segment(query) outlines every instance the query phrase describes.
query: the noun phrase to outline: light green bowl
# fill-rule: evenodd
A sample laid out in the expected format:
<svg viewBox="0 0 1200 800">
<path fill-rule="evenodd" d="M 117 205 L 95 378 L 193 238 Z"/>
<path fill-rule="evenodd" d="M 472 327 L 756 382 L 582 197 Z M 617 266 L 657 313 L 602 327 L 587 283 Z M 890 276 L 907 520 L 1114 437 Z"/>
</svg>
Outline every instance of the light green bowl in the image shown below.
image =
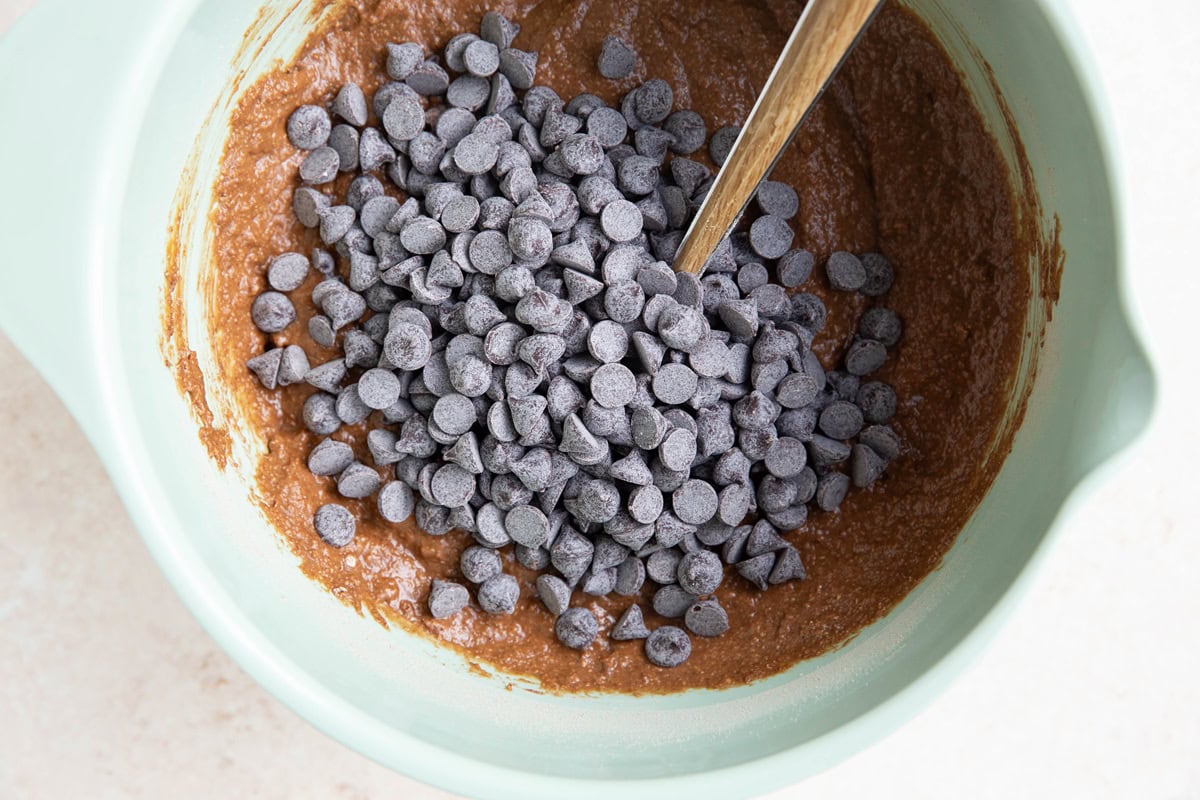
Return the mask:
<svg viewBox="0 0 1200 800">
<path fill-rule="evenodd" d="M 944 561 L 900 606 L 841 649 L 749 687 L 645 698 L 544 696 L 469 673 L 460 658 L 425 641 L 361 618 L 306 578 L 247 497 L 246 467 L 259 445 L 230 419 L 239 467 L 221 473 L 207 457 L 159 349 L 160 305 L 169 217 L 183 168 L 193 154 L 198 177 L 188 208 L 205 210 L 230 98 L 231 59 L 259 9 L 257 0 L 44 0 L 0 45 L 0 137 L 8 178 L 0 225 L 8 252 L 0 298 L 0 323 L 65 401 L 97 449 L 160 567 L 207 630 L 267 689 L 331 736 L 396 770 L 467 795 L 526 798 L 680 796 L 724 799 L 762 792 L 819 771 L 891 730 L 948 683 L 1004 617 L 1064 508 L 1087 500 L 1087 475 L 1140 432 L 1153 406 L 1153 380 L 1125 316 L 1120 185 L 1086 55 L 1061 1 L 913 0 L 961 66 L 1007 153 L 1012 152 L 978 57 L 991 65 L 1025 143 L 1047 216 L 1058 214 L 1068 260 L 1025 421 L 995 485 Z M 250 81 L 276 56 L 288 56 L 302 38 L 305 13 L 279 6 L 256 31 L 275 31 L 258 54 L 242 59 Z M 202 224 L 184 233 L 192 248 L 182 281 L 194 311 L 204 252 Z M 202 366 L 211 362 L 194 312 L 191 337 Z M 214 123 L 195 140 L 217 100 Z"/>
</svg>

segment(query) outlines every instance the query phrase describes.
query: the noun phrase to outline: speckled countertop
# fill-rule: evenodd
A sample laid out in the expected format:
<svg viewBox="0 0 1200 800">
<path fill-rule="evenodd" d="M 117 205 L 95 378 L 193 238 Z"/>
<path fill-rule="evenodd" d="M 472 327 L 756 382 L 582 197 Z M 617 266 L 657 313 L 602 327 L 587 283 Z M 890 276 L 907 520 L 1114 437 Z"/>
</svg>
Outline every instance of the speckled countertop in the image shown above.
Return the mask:
<svg viewBox="0 0 1200 800">
<path fill-rule="evenodd" d="M 882 742 L 800 786 L 778 792 L 771 798 L 1010 798 L 1015 797 L 1200 798 L 1200 579 L 1200 517 L 1195 500 L 1200 432 L 1194 303 L 1200 294 L 1200 273 L 1191 256 L 1198 219 L 1195 185 L 1200 178 L 1200 109 L 1189 100 L 1200 80 L 1200 9 L 1188 0 L 1158 0 L 1153 13 L 1134 13 L 1120 0 L 1075 0 L 1112 94 L 1131 177 L 1135 298 L 1157 363 L 1176 367 L 1163 379 L 1159 424 L 1063 533 L 1019 611 L 972 669 L 913 721 Z M 32 367 L 0 335 L 0 695 L 0 798 L 445 798 L 450 796 L 396 775 L 321 735 L 252 682 L 199 628 L 155 568 L 82 433 Z M 37 0 L 0 0 L 1 31 Z M 0 273 L 22 265 L 0 261 Z"/>
</svg>

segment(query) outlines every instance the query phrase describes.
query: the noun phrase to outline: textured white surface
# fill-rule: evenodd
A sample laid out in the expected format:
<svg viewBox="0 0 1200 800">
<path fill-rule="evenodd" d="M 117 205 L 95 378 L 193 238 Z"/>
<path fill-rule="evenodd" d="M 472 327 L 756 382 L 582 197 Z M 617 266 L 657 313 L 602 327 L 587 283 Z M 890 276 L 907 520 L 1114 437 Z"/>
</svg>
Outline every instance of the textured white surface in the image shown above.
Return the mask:
<svg viewBox="0 0 1200 800">
<path fill-rule="evenodd" d="M 1195 87 L 1200 84 L 1200 8 L 1189 0 L 1159 0 L 1144 14 L 1117 0 L 1076 0 L 1117 111 L 1129 175 L 1137 313 L 1144 318 L 1156 362 L 1164 367 L 1160 414 L 1146 442 L 1071 520 L 1019 611 L 973 668 L 916 719 L 889 738 L 837 767 L 772 798 L 829 798 L 1200 797 L 1200 579 L 1200 530 L 1194 498 L 1200 449 L 1195 309 L 1200 286 L 1194 252 L 1199 219 L 1200 152 Z M 449 796 L 389 772 L 319 734 L 251 682 L 201 631 L 156 570 L 81 432 L 33 369 L 0 337 L 0 620 L 0 798 L 97 797 L 444 798 Z M 0 0 L 1 31 L 35 0 Z"/>
</svg>

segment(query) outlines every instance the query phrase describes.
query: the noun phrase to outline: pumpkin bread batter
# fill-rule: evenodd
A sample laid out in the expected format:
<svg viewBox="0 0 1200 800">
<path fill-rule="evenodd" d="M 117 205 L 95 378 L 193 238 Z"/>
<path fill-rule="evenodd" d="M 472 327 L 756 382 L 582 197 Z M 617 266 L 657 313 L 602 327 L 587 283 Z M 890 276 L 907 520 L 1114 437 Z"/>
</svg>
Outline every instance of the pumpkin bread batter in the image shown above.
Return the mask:
<svg viewBox="0 0 1200 800">
<path fill-rule="evenodd" d="M 803 528 L 787 536 L 802 554 L 809 578 L 759 592 L 731 571 L 720 594 L 732 628 L 718 639 L 694 639 L 691 660 L 671 671 L 648 664 L 640 641 L 615 642 L 602 635 L 584 653 L 568 650 L 555 641 L 553 620 L 533 591 L 533 577 L 505 552 L 505 569 L 521 580 L 522 594 L 514 616 L 492 617 L 471 606 L 450 620 L 432 620 L 425 603 L 431 577 L 458 579 L 458 556 L 471 539 L 458 531 L 439 538 L 381 520 L 372 501 L 347 501 L 303 466 L 317 438 L 302 426 L 300 408 L 312 388 L 302 384 L 276 393 L 264 392 L 244 364 L 264 347 L 264 337 L 250 321 L 250 302 L 265 286 L 265 265 L 274 254 L 320 245 L 315 232 L 296 223 L 290 208 L 300 154 L 287 141 L 284 124 L 293 108 L 306 103 L 326 104 L 342 83 L 357 82 L 370 94 L 384 79 L 384 43 L 415 40 L 433 51 L 457 31 L 476 29 L 482 13 L 495 9 L 522 25 L 517 46 L 540 52 L 537 79 L 567 99 L 583 91 L 612 103 L 647 78 L 665 78 L 675 90 L 676 107 L 699 111 L 711 130 L 743 121 L 803 5 L 795 0 L 430 0 L 349 0 L 332 9 L 293 59 L 249 87 L 236 108 L 219 175 L 212 219 L 215 256 L 207 281 L 207 325 L 218 359 L 216 379 L 233 391 L 242 412 L 267 445 L 256 474 L 264 512 L 297 555 L 302 569 L 351 606 L 459 648 L 469 660 L 537 679 L 546 690 L 654 692 L 740 684 L 765 677 L 837 646 L 888 611 L 937 565 L 990 485 L 1000 460 L 981 458 L 1001 435 L 1001 453 L 1016 426 L 1001 424 L 1015 378 L 1031 287 L 1026 266 L 1037 244 L 1019 229 L 1016 198 L 995 144 L 946 53 L 914 13 L 888 2 L 771 176 L 794 186 L 802 199 L 795 245 L 812 251 L 820 264 L 833 250 L 884 252 L 896 267 L 896 283 L 885 300 L 905 321 L 905 337 L 877 378 L 893 385 L 902 401 L 894 423 L 905 449 L 874 488 L 853 492 L 837 513 L 814 513 Z M 868 298 L 829 291 L 820 268 L 804 288 L 823 297 L 831 315 L 814 348 L 829 369 L 837 364 Z M 345 504 L 360 520 L 354 542 L 340 550 L 325 545 L 312 531 L 313 510 L 329 501 Z M 619 81 L 604 80 L 594 66 L 601 41 L 609 33 L 628 40 L 640 56 L 632 76 Z M 329 357 L 307 337 L 308 293 L 320 276 L 313 272 L 294 297 L 300 320 L 272 338 L 275 345 L 300 344 L 316 365 Z M 631 599 L 577 596 L 574 601 L 594 610 L 604 632 Z M 355 442 L 364 463 L 363 430 L 342 428 L 333 438 Z M 642 599 L 649 627 L 663 623 Z M 181 380 L 194 373 L 194 362 L 184 360 Z M 344 194 L 344 177 L 332 188 Z"/>
</svg>

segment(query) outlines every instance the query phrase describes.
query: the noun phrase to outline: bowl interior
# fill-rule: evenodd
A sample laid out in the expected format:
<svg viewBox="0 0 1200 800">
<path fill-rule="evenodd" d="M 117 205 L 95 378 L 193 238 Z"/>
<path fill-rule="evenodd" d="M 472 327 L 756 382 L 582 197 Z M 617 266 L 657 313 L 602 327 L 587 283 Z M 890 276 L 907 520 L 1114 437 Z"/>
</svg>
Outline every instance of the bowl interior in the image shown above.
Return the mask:
<svg viewBox="0 0 1200 800">
<path fill-rule="evenodd" d="M 913 686 L 942 661 L 996 608 L 1042 541 L 1068 492 L 1085 472 L 1133 435 L 1146 411 L 1150 397 L 1110 391 L 1146 373 L 1119 306 L 1117 222 L 1101 141 L 1073 62 L 1047 2 L 976 3 L 969 0 L 910 0 L 938 34 L 966 75 L 993 130 L 1011 158 L 1014 148 L 983 63 L 989 64 L 1026 148 L 1046 216 L 1036 223 L 1052 227 L 1057 214 L 1068 259 L 1023 426 L 991 491 L 939 568 L 896 609 L 839 650 L 749 687 L 657 697 L 556 697 L 471 672 L 460 658 L 421 639 L 361 617 L 299 573 L 295 559 L 246 497 L 257 443 L 227 413 L 221 389 L 210 381 L 207 388 L 216 423 L 234 432 L 235 463 L 222 472 L 209 460 L 196 435 L 197 426 L 158 350 L 163 261 L 180 174 L 186 198 L 181 230 L 189 337 L 202 369 L 211 362 L 200 317 L 199 275 L 207 268 L 205 219 L 227 120 L 238 90 L 297 47 L 314 17 L 307 2 L 262 8 L 257 0 L 206 0 L 187 7 L 187 22 L 171 47 L 142 120 L 130 124 L 138 158 L 132 160 L 123 204 L 114 212 L 120 233 L 116 259 L 105 265 L 102 331 L 113 385 L 114 437 L 151 511 L 147 536 L 181 594 L 208 628 L 265 686 L 329 733 L 397 770 L 474 795 L 499 793 L 518 772 L 523 797 L 561 794 L 563 779 L 639 780 L 688 775 L 696 796 L 728 797 L 799 779 L 881 733 L 912 707 Z M 595 784 L 576 784 L 581 797 L 608 791 Z M 743 770 L 731 768 L 786 752 L 787 756 Z"/>
</svg>

